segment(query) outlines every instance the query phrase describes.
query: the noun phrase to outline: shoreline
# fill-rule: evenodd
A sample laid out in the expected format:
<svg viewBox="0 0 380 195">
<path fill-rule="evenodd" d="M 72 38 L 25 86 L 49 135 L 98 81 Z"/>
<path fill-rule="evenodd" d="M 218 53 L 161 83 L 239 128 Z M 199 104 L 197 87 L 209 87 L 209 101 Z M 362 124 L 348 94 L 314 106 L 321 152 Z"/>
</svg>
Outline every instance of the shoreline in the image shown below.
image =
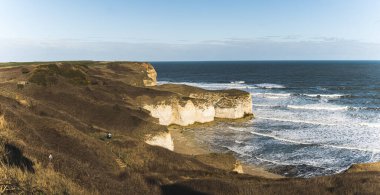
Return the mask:
<svg viewBox="0 0 380 195">
<path fill-rule="evenodd" d="M 213 153 L 216 151 L 212 151 L 208 146 L 204 144 L 200 144 L 195 141 L 195 138 L 189 135 L 186 135 L 183 133 L 184 129 L 189 127 L 184 127 L 173 125 L 168 127 L 169 132 L 172 137 L 174 145 L 174 152 L 182 154 L 191 155 L 203 155 Z M 287 177 L 273 173 L 267 171 L 261 167 L 249 164 L 243 163 L 237 160 L 239 166 L 240 164 L 243 171 L 244 172 L 240 174 L 246 174 L 259 177 L 273 179 L 278 179 L 285 178 Z"/>
</svg>

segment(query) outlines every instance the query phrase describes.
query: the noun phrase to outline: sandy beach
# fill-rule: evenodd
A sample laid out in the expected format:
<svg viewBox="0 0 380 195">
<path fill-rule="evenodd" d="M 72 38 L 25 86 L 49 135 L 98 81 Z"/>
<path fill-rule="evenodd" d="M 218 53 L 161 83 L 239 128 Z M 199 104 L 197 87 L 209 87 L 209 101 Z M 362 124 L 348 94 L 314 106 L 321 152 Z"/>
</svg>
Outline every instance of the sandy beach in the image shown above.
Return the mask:
<svg viewBox="0 0 380 195">
<path fill-rule="evenodd" d="M 193 136 L 183 133 L 183 128 L 179 126 L 170 126 L 169 129 L 170 133 L 171 133 L 174 144 L 174 152 L 190 155 L 199 155 L 208 154 L 214 152 L 207 145 L 198 143 Z M 284 178 L 284 176 L 268 172 L 263 168 L 257 166 L 240 163 L 243 169 L 244 174 L 248 174 L 253 176 L 257 176 L 266 178 L 277 179 Z"/>
</svg>

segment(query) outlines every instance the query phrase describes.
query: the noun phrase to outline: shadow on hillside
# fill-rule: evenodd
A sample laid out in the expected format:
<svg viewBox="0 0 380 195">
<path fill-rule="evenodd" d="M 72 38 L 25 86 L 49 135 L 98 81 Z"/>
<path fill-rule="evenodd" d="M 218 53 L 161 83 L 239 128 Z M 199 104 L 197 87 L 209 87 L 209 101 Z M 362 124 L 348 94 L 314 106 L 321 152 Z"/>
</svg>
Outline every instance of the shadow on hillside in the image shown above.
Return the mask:
<svg viewBox="0 0 380 195">
<path fill-rule="evenodd" d="M 16 166 L 20 168 L 21 170 L 26 171 L 33 173 L 35 172 L 34 168 L 33 167 L 34 163 L 30 160 L 28 158 L 24 157 L 21 150 L 15 146 L 10 144 L 6 144 L 4 145 L 5 153 L 5 161 L 8 165 L 12 166 Z"/>
<path fill-rule="evenodd" d="M 174 185 L 169 185 L 161 186 L 162 194 L 165 195 L 174 195 L 178 194 L 185 195 L 206 195 L 206 193 L 201 193 L 203 192 L 196 191 L 188 187 L 177 184 L 172 184 Z"/>
</svg>

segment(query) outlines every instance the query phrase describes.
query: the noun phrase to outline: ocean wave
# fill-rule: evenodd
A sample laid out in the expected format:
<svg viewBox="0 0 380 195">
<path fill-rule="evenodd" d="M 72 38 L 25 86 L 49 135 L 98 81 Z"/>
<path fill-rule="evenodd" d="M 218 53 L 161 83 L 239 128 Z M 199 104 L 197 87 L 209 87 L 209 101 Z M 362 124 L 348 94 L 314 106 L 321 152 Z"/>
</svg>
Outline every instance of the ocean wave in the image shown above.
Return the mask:
<svg viewBox="0 0 380 195">
<path fill-rule="evenodd" d="M 326 98 L 335 99 L 340 98 L 347 97 L 347 95 L 341 94 L 301 94 L 299 95 L 304 96 L 316 98 Z"/>
<path fill-rule="evenodd" d="M 275 121 L 287 122 L 298 123 L 311 124 L 316 125 L 333 126 L 339 126 L 339 124 L 333 123 L 326 123 L 314 121 L 310 121 L 300 120 L 289 119 L 273 118 L 260 117 L 256 117 L 256 119 L 270 120 Z M 380 123 L 355 123 L 350 125 L 355 126 L 364 126 L 374 128 L 380 128 Z M 241 131 L 243 131 L 242 129 Z"/>
<path fill-rule="evenodd" d="M 234 142 L 238 144 L 242 144 L 243 142 L 244 141 L 235 140 Z"/>
<path fill-rule="evenodd" d="M 266 83 L 262 83 L 261 84 L 257 84 L 253 85 L 259 88 L 266 89 L 280 89 L 287 88 L 283 85 L 278 84 Z"/>
<path fill-rule="evenodd" d="M 232 81 L 229 83 L 234 84 L 245 84 L 245 81 Z"/>
<path fill-rule="evenodd" d="M 380 108 L 378 107 L 349 107 L 349 110 L 353 110 L 356 111 L 361 110 L 376 111 L 380 111 Z"/>
<path fill-rule="evenodd" d="M 267 137 L 277 140 L 285 142 L 298 144 L 303 145 L 312 145 L 314 144 L 304 142 L 296 141 L 288 139 L 277 137 L 279 136 L 269 135 L 271 134 L 266 134 L 255 132 L 250 132 L 251 134 L 258 135 L 263 137 Z"/>
<path fill-rule="evenodd" d="M 321 146 L 326 147 L 336 148 L 339 149 L 354 150 L 366 152 L 379 153 L 380 151 L 380 149 L 374 149 L 360 148 L 356 147 L 344 146 L 339 146 L 327 144 L 320 144 Z"/>
<path fill-rule="evenodd" d="M 251 93 L 251 95 L 265 98 L 276 98 L 274 99 L 281 98 L 287 98 L 291 96 L 293 94 L 287 93 Z"/>
<path fill-rule="evenodd" d="M 286 166 L 293 165 L 293 164 L 281 162 L 277 161 L 271 160 L 266 159 L 255 156 L 253 157 L 263 162 L 267 162 L 278 165 L 282 165 Z"/>
<path fill-rule="evenodd" d="M 230 127 L 228 128 L 233 130 L 242 132 L 245 131 L 246 128 Z"/>
<path fill-rule="evenodd" d="M 254 108 L 257 107 L 261 108 L 259 107 L 264 108 L 271 108 L 275 109 L 280 108 L 286 108 L 284 106 L 278 105 L 274 105 L 260 104 L 252 104 L 252 105 Z"/>
<path fill-rule="evenodd" d="M 209 89 L 257 89 L 258 87 L 246 84 L 245 83 L 246 82 L 242 81 L 233 82 L 227 83 L 206 83 L 188 82 L 172 82 L 164 81 L 160 81 L 159 80 L 158 85 L 169 84 L 180 84 L 192 86 Z"/>
<path fill-rule="evenodd" d="M 350 95 L 340 94 L 306 94 L 288 93 L 251 93 L 251 95 L 256 96 L 268 98 L 287 98 L 293 96 L 302 96 L 314 98 L 335 99 L 347 97 L 351 97 Z"/>
<path fill-rule="evenodd" d="M 276 140 L 284 142 L 297 144 L 304 145 L 312 145 L 326 147 L 333 148 L 350 150 L 354 150 L 368 152 L 376 153 L 380 152 L 380 149 L 374 149 L 362 148 L 347 146 L 339 146 L 328 144 L 311 143 L 298 141 L 288 139 L 279 137 L 274 135 L 267 134 L 255 132 L 251 132 L 252 134 L 257 135 L 264 137 L 268 137 Z"/>
<path fill-rule="evenodd" d="M 257 119 L 269 120 L 278 121 L 286 122 L 299 123 L 309 124 L 318 125 L 332 126 L 336 126 L 339 124 L 326 123 L 314 121 L 298 120 L 290 119 L 274 118 L 258 117 L 254 117 Z"/>
<path fill-rule="evenodd" d="M 273 107 L 273 105 L 261 104 L 252 104 L 252 106 L 257 107 Z"/>
<path fill-rule="evenodd" d="M 225 148 L 242 156 L 251 156 L 249 153 L 248 155 L 246 151 L 250 151 L 254 150 L 252 148 L 252 146 L 241 147 L 229 146 L 222 146 Z"/>
<path fill-rule="evenodd" d="M 217 88 L 221 89 L 225 88 L 244 89 L 281 89 L 286 88 L 284 85 L 268 83 L 252 84 L 248 84 L 244 81 L 231 81 L 228 83 L 218 83 L 198 82 L 178 82 L 162 81 L 158 81 L 158 85 L 167 84 L 181 84 L 199 87 L 208 88 Z"/>
<path fill-rule="evenodd" d="M 342 110 L 355 111 L 359 111 L 363 110 L 370 111 L 380 111 L 380 108 L 378 107 L 358 107 L 342 106 L 332 105 L 318 106 L 318 104 L 314 105 L 313 104 L 309 105 L 278 105 L 260 104 L 252 104 L 253 107 L 270 108 L 274 109 L 285 108 L 295 109 L 304 110 L 318 110 L 337 111 Z"/>
<path fill-rule="evenodd" d="M 359 125 L 364 126 L 376 128 L 380 128 L 380 123 L 359 123 Z"/>
<path fill-rule="evenodd" d="M 327 104 L 309 104 L 305 105 L 287 105 L 287 108 L 294 109 L 311 110 L 319 110 L 336 111 L 347 110 L 351 107 L 346 106 L 342 106 Z"/>
</svg>

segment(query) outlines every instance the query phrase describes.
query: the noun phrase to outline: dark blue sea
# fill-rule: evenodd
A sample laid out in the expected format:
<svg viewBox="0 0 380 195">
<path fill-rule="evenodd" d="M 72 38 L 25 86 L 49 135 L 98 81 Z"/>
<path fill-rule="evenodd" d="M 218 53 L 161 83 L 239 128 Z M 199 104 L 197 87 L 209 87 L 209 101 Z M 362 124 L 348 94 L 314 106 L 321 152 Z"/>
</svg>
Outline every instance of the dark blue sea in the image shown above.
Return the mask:
<svg viewBox="0 0 380 195">
<path fill-rule="evenodd" d="M 159 83 L 179 83 L 196 86 L 208 89 L 239 89 L 251 92 L 253 99 L 253 109 L 256 119 L 243 123 L 232 123 L 228 125 L 217 126 L 212 129 L 204 129 L 196 134 L 199 141 L 210 145 L 218 151 L 227 152 L 233 152 L 242 162 L 261 166 L 273 172 L 288 176 L 307 177 L 332 174 L 344 171 L 352 164 L 357 163 L 380 161 L 380 61 L 225 61 L 221 62 L 152 62 L 157 71 Z"/>
</svg>

